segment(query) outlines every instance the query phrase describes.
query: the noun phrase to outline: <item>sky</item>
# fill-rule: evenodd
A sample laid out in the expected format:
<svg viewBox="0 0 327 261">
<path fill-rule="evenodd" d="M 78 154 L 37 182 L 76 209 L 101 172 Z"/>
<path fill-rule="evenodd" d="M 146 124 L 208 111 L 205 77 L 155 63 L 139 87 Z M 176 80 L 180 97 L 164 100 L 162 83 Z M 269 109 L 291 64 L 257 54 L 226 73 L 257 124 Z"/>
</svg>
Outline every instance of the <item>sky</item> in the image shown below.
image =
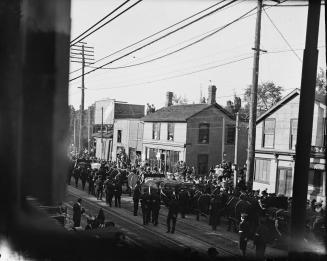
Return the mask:
<svg viewBox="0 0 327 261">
<path fill-rule="evenodd" d="M 234 93 L 243 99 L 244 89 L 252 83 L 253 56 L 256 10 L 252 11 L 252 15 L 236 22 L 208 38 L 183 50 L 158 60 L 128 68 L 118 68 L 123 66 L 141 63 L 174 51 L 225 25 L 256 7 L 256 1 L 239 0 L 227 7 L 148 46 L 106 66 L 108 69 L 100 69 L 85 76 L 85 108 L 98 100 L 109 98 L 134 104 L 154 104 L 156 108 L 164 107 L 167 90 L 185 98 L 191 103 L 199 103 L 201 92 L 206 98 L 209 84 L 217 85 L 217 102 L 225 107 L 227 100 L 233 100 Z M 300 88 L 303 51 L 305 44 L 307 13 L 307 7 L 266 7 L 262 14 L 261 37 L 261 49 L 268 51 L 260 56 L 259 83 L 271 81 L 284 88 L 284 96 L 295 88 Z M 182 20 L 221 1 L 205 0 L 144 0 L 84 40 L 88 46 L 94 47 L 95 61 L 100 59 Z M 71 19 L 71 39 L 73 39 L 125 1 L 123 0 L 72 0 Z M 326 70 L 325 23 L 324 6 L 321 10 L 318 44 L 319 50 L 318 66 Z M 81 101 L 81 78 L 69 82 L 69 103 L 78 109 Z M 185 22 L 130 48 L 97 62 L 92 66 L 100 66 L 133 50 L 187 23 Z M 70 63 L 70 80 L 81 75 L 81 63 Z M 304 4 L 306 1 L 289 1 L 284 4 Z M 138 0 L 132 0 L 119 10 L 123 10 Z M 233 0 L 229 0 L 210 9 L 206 13 Z M 273 1 L 264 0 L 264 4 L 275 5 Z M 273 22 L 288 43 L 282 38 L 272 23 Z M 86 73 L 93 68 L 85 68 Z M 187 21 L 195 20 L 199 15 Z"/>
</svg>

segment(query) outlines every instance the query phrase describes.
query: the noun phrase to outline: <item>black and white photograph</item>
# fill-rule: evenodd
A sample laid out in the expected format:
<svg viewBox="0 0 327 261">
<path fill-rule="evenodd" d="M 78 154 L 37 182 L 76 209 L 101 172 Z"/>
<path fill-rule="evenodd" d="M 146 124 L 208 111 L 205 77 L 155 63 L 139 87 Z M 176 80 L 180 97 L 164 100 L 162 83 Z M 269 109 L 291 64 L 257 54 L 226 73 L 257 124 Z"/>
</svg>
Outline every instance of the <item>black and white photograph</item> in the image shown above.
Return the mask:
<svg viewBox="0 0 327 261">
<path fill-rule="evenodd" d="M 298 260 L 323 260 L 327 257 L 326 226 L 326 153 L 327 136 L 326 115 L 326 0 L 0 0 L 0 261 L 139 261 Z"/>
</svg>

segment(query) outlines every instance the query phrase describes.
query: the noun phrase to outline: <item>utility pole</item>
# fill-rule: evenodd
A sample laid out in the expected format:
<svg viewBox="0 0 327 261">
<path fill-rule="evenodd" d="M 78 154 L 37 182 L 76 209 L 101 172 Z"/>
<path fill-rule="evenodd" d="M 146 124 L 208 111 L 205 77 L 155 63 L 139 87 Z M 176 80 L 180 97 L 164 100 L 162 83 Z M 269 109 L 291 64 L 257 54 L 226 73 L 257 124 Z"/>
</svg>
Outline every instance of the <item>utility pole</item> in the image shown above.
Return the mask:
<svg viewBox="0 0 327 261">
<path fill-rule="evenodd" d="M 222 162 L 224 161 L 225 147 L 225 119 L 223 116 L 222 121 L 222 149 L 221 147 L 222 152 L 220 153 L 222 153 L 221 158 L 222 156 Z"/>
<path fill-rule="evenodd" d="M 74 154 L 76 157 L 76 117 L 74 112 L 73 127 L 74 131 L 73 135 L 74 143 Z"/>
<path fill-rule="evenodd" d="M 85 68 L 84 45 L 82 45 L 82 76 L 81 97 L 80 115 L 80 121 L 79 138 L 79 153 L 81 153 L 82 146 L 82 142 L 83 126 L 84 125 L 83 122 L 84 102 L 84 94 L 85 96 L 84 88 L 85 90 L 84 74 Z"/>
<path fill-rule="evenodd" d="M 257 99 L 258 79 L 259 67 L 260 45 L 261 22 L 262 6 L 262 0 L 258 0 L 257 7 L 257 13 L 255 35 L 255 46 L 253 49 L 254 51 L 253 70 L 252 82 L 251 91 L 249 123 L 248 142 L 247 166 L 246 179 L 247 187 L 252 190 L 253 180 L 254 167 L 255 149 L 256 125 L 257 107 Z"/>
<path fill-rule="evenodd" d="M 236 188 L 237 182 L 237 175 L 238 167 L 237 169 L 238 159 L 238 144 L 239 128 L 239 112 L 236 112 L 236 117 L 235 134 L 235 147 L 234 162 L 235 166 L 234 173 L 234 188 Z"/>
<path fill-rule="evenodd" d="M 103 141 L 103 106 L 101 109 L 101 159 L 102 159 L 104 154 Z"/>
<path fill-rule="evenodd" d="M 77 88 L 81 88 L 81 95 L 80 116 L 79 137 L 78 152 L 80 153 L 82 149 L 83 137 L 83 129 L 84 123 L 83 119 L 85 95 L 85 83 L 84 79 L 85 73 L 85 66 L 89 65 L 94 63 L 94 48 L 89 46 L 86 46 L 87 42 L 77 42 L 76 44 L 72 45 L 70 59 L 71 57 L 71 62 L 80 63 L 82 64 L 81 68 L 82 72 L 82 86 Z M 89 143 L 88 146 L 89 148 Z"/>
<path fill-rule="evenodd" d="M 88 108 L 88 125 L 87 129 L 88 133 L 87 131 L 88 141 L 87 140 L 88 148 L 88 152 L 90 152 L 90 126 L 91 118 L 90 120 L 91 116 L 91 110 L 92 109 Z"/>
<path fill-rule="evenodd" d="M 295 165 L 293 185 L 291 221 L 291 248 L 289 253 L 291 260 L 297 260 L 302 257 L 304 251 L 312 251 L 305 248 L 307 244 L 304 239 L 306 230 L 305 226 L 306 222 L 306 207 L 308 187 L 308 177 L 310 160 L 313 120 L 316 78 L 317 70 L 318 52 L 317 48 L 319 28 L 321 1 L 309 0 L 308 14 L 307 19 L 306 41 L 303 56 L 301 87 L 299 106 L 299 112 L 297 136 Z"/>
</svg>

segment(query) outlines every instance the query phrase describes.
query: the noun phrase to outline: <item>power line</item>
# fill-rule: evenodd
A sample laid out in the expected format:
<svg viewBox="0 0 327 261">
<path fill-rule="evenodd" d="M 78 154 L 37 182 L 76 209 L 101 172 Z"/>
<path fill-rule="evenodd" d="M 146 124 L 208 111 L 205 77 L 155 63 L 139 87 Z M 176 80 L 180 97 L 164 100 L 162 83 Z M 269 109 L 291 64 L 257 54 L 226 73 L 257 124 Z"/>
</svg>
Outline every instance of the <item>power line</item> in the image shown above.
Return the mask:
<svg viewBox="0 0 327 261">
<path fill-rule="evenodd" d="M 288 46 L 292 51 L 297 58 L 300 62 L 301 64 L 302 62 L 302 60 L 293 49 L 289 42 L 287 40 L 281 32 L 276 25 L 272 20 L 266 11 L 265 8 L 263 8 L 264 12 L 273 26 L 274 26 L 275 29 L 279 34 Z"/>
<path fill-rule="evenodd" d="M 211 33 L 197 40 L 178 49 L 158 57 L 153 58 L 139 63 L 128 65 L 116 67 L 103 67 L 100 69 L 119 69 L 128 68 L 141 65 L 155 61 L 166 57 L 179 52 L 200 42 L 214 35 L 224 29 L 228 27 L 234 23 L 246 17 L 250 17 L 252 15 L 246 16 L 247 15 L 256 9 L 257 8 L 253 8 L 238 18 L 227 24 L 223 26 Z M 97 68 L 99 67 L 95 67 L 89 66 L 92 68 Z"/>
<path fill-rule="evenodd" d="M 104 57 L 103 57 L 95 62 L 96 63 L 101 61 L 118 53 L 129 48 L 138 44 L 148 39 L 165 31 L 171 28 L 188 20 L 210 9 L 224 2 L 224 0 L 221 1 L 206 8 L 188 17 L 183 19 L 180 21 L 162 29 L 161 30 L 142 39 L 134 43 L 129 45 L 110 54 Z M 80 70 L 81 69 L 77 69 L 77 70 L 70 72 L 70 74 L 76 72 Z M 240 2 L 236 4 L 239 4 L 243 1 Z"/>
<path fill-rule="evenodd" d="M 123 6 L 131 0 L 128 0 L 126 1 L 112 11 L 97 22 L 90 27 L 85 31 L 78 36 L 76 37 L 70 42 L 71 46 L 75 44 L 74 43 L 77 39 L 81 37 L 92 29 L 107 18 L 112 14 Z M 82 41 L 80 40 L 76 42 Z"/>
<path fill-rule="evenodd" d="M 120 16 L 139 3 L 143 1 L 144 0 L 138 0 L 138 1 L 134 3 L 134 4 L 130 6 L 126 9 L 115 16 L 97 28 L 87 34 L 77 41 L 78 42 L 79 42 L 84 39 L 91 35 L 106 25 Z M 75 44 L 71 44 L 71 46 L 73 45 Z"/>
<path fill-rule="evenodd" d="M 112 63 L 125 57 L 148 46 L 162 39 L 167 37 L 172 34 L 183 29 L 192 24 L 201 20 L 210 15 L 211 15 L 216 12 L 237 1 L 238 0 L 232 0 L 232 1 L 222 6 L 217 8 L 202 16 L 170 32 L 142 46 L 135 49 L 135 50 L 128 52 L 128 53 L 121 56 L 96 68 L 85 73 L 86 74 L 88 74 L 102 68 L 107 65 Z M 76 80 L 77 79 L 81 77 L 81 75 L 69 80 L 70 81 Z"/>
</svg>

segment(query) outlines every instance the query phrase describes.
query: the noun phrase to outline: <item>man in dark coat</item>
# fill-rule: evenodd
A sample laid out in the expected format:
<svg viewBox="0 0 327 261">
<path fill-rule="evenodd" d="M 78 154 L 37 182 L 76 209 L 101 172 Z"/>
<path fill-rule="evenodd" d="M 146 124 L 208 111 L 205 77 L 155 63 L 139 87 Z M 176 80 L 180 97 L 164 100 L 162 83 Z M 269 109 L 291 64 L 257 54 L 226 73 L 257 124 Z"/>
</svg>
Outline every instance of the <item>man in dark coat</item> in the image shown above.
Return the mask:
<svg viewBox="0 0 327 261">
<path fill-rule="evenodd" d="M 86 189 L 85 188 L 85 186 L 87 179 L 88 173 L 89 171 L 84 168 L 82 168 L 80 174 L 80 176 L 82 184 L 82 190 Z"/>
<path fill-rule="evenodd" d="M 156 227 L 158 224 L 158 220 L 160 208 L 160 197 L 158 193 L 156 192 L 155 192 L 151 194 L 152 200 L 151 202 L 152 206 L 152 222 Z"/>
<path fill-rule="evenodd" d="M 248 214 L 244 213 L 242 213 L 241 216 L 241 221 L 239 227 L 239 236 L 240 234 L 239 242 L 239 246 L 242 253 L 242 256 L 245 257 L 246 255 L 247 242 L 248 242 L 250 231 L 250 227 L 248 219 Z"/>
<path fill-rule="evenodd" d="M 220 221 L 222 209 L 222 200 L 220 195 L 216 195 L 215 197 L 211 199 L 210 206 L 210 212 L 209 225 L 211 225 L 213 230 L 216 230 L 217 225 L 220 225 Z"/>
<path fill-rule="evenodd" d="M 81 217 L 81 215 L 85 212 L 84 208 L 82 208 L 81 204 L 82 200 L 80 197 L 75 204 L 73 206 L 73 217 L 74 227 L 80 227 Z"/>
<path fill-rule="evenodd" d="M 122 190 L 122 186 L 120 182 L 118 181 L 116 181 L 115 184 L 114 191 L 115 203 L 115 207 L 117 207 L 121 208 L 121 200 Z"/>
<path fill-rule="evenodd" d="M 73 174 L 75 181 L 75 186 L 77 189 L 78 185 L 78 181 L 80 176 L 80 167 L 78 167 L 73 170 Z"/>
<path fill-rule="evenodd" d="M 177 219 L 178 211 L 179 207 L 178 200 L 177 200 L 175 195 L 173 193 L 172 198 L 168 204 L 168 208 L 169 208 L 168 212 L 167 221 L 167 233 L 171 232 L 172 233 L 176 232 L 175 231 L 175 228 Z M 171 228 L 171 224 L 172 222 L 172 226 Z"/>
<path fill-rule="evenodd" d="M 105 182 L 105 188 L 106 198 L 106 202 L 111 208 L 112 206 L 112 201 L 114 194 L 115 187 L 112 181 L 108 179 Z"/>
<path fill-rule="evenodd" d="M 137 216 L 138 210 L 139 202 L 141 195 L 141 188 L 140 181 L 137 181 L 137 183 L 134 189 L 133 195 L 134 209 L 133 214 L 134 212 L 134 216 Z"/>
<path fill-rule="evenodd" d="M 185 215 L 187 211 L 189 198 L 188 193 L 186 190 L 182 189 L 181 190 L 179 193 L 179 201 L 181 216 L 183 218 L 185 218 Z"/>
<path fill-rule="evenodd" d="M 269 234 L 270 232 L 267 223 L 267 219 L 266 217 L 262 217 L 259 226 L 258 226 L 255 234 L 254 243 L 256 247 L 256 257 L 257 259 L 264 260 L 264 257 L 266 246 L 269 240 Z"/>
<path fill-rule="evenodd" d="M 148 218 L 149 207 L 147 197 L 148 199 L 148 195 L 149 194 L 145 193 L 143 194 L 142 194 L 140 198 L 141 204 L 142 213 L 143 219 L 143 225 L 147 225 L 148 224 L 148 220 L 147 216 Z"/>
</svg>

